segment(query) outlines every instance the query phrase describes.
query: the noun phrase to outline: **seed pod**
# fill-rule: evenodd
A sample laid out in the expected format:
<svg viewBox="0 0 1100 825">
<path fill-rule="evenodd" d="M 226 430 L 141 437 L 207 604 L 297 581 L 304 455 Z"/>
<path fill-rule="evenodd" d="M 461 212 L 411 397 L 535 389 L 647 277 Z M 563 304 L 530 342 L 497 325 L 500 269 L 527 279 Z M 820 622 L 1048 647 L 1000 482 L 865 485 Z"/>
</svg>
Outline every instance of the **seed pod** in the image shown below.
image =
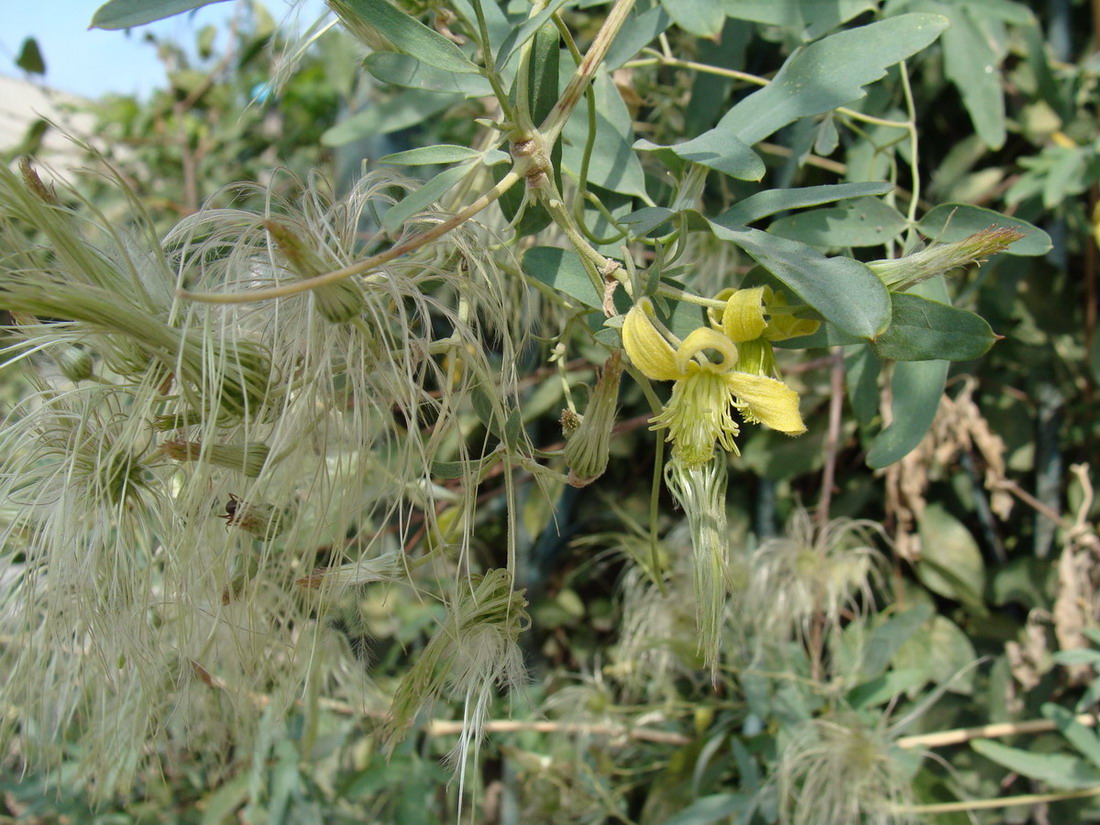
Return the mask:
<svg viewBox="0 0 1100 825">
<path fill-rule="evenodd" d="M 93 375 L 94 358 L 91 353 L 81 347 L 73 345 L 67 347 L 56 356 L 58 366 L 63 375 L 69 380 L 75 383 L 86 380 Z"/>
<path fill-rule="evenodd" d="M 620 350 L 616 350 L 607 361 L 598 379 L 585 414 L 568 440 L 565 450 L 565 459 L 570 469 L 569 484 L 578 487 L 584 487 L 603 474 L 608 464 L 611 432 L 614 425 L 622 367 Z M 566 427 L 566 417 L 563 412 L 563 431 Z"/>
</svg>

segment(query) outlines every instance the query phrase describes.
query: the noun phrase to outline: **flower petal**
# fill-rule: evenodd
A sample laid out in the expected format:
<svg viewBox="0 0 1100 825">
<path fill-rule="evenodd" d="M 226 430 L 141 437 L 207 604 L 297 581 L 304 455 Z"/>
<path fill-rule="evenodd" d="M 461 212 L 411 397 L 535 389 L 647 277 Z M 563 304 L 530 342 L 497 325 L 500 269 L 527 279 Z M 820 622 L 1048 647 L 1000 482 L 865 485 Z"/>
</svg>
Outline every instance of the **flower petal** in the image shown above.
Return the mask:
<svg viewBox="0 0 1100 825">
<path fill-rule="evenodd" d="M 820 322 L 815 320 L 799 318 L 782 311 L 776 311 L 788 306 L 787 298 L 782 291 L 777 291 L 774 295 L 765 299 L 768 307 L 770 319 L 764 337 L 770 341 L 780 341 L 815 333 L 820 326 Z"/>
<path fill-rule="evenodd" d="M 738 372 L 729 372 L 722 376 L 738 400 L 742 415 L 748 420 L 765 424 L 774 429 L 790 435 L 798 435 L 805 432 L 806 428 L 799 411 L 799 395 L 782 382 L 768 377 Z"/>
<path fill-rule="evenodd" d="M 678 367 L 675 351 L 656 328 L 650 319 L 654 312 L 651 299 L 644 298 L 627 312 L 621 332 L 624 347 L 633 364 L 652 380 L 674 380 L 683 376 L 683 370 Z"/>
<path fill-rule="evenodd" d="M 736 347 L 727 336 L 716 330 L 706 327 L 699 327 L 692 331 L 684 340 L 675 353 L 677 367 L 682 376 L 688 371 L 688 367 L 695 355 L 705 349 L 713 349 L 718 351 L 722 358 L 721 362 L 700 367 L 715 372 L 729 372 L 737 362 L 738 353 Z"/>
<path fill-rule="evenodd" d="M 748 289 L 741 289 L 734 291 L 727 301 L 722 317 L 722 329 L 731 340 L 738 343 L 757 339 L 764 333 L 767 323 L 765 316 L 765 300 L 771 296 L 765 294 L 765 286 Z"/>
</svg>

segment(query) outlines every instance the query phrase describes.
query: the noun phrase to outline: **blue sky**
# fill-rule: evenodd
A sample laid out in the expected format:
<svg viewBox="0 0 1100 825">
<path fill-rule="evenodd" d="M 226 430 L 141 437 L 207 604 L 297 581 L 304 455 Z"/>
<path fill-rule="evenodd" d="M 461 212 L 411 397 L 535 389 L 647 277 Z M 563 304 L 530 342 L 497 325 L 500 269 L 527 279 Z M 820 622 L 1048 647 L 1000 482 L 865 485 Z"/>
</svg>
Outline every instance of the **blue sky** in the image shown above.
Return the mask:
<svg viewBox="0 0 1100 825">
<path fill-rule="evenodd" d="M 161 37 L 169 37 L 189 46 L 193 44 L 195 31 L 206 25 L 223 23 L 232 15 L 236 1 L 214 3 L 192 12 L 127 32 L 119 31 L 88 30 L 94 11 L 106 0 L 0 0 L 0 74 L 19 77 L 22 73 L 14 62 L 25 36 L 37 38 L 47 65 L 46 84 L 60 90 L 91 97 L 110 92 L 143 94 L 165 84 L 163 68 L 156 58 L 154 47 L 144 41 L 143 34 L 150 29 Z M 265 5 L 277 19 L 284 19 L 291 11 L 289 0 L 266 0 Z M 307 0 L 300 19 L 307 25 L 322 9 L 321 0 Z"/>
</svg>

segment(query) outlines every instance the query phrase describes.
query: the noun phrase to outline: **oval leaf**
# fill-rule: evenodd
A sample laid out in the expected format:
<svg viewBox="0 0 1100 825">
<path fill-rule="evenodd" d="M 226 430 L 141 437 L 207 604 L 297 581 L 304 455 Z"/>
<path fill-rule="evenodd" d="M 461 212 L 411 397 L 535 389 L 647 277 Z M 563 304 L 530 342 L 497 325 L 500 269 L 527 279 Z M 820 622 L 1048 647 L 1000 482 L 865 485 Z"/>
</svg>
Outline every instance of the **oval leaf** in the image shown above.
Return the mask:
<svg viewBox="0 0 1100 825">
<path fill-rule="evenodd" d="M 859 182 L 816 186 L 791 189 L 775 189 L 759 192 L 734 205 L 715 219 L 716 223 L 728 227 L 746 225 L 760 219 L 784 211 L 821 205 L 849 198 L 884 195 L 893 190 L 893 185 L 886 182 Z"/>
<path fill-rule="evenodd" d="M 892 297 L 892 320 L 890 326 L 871 343 L 879 358 L 901 361 L 918 361 L 942 359 L 953 361 L 972 360 L 985 354 L 997 338 L 986 321 L 974 313 L 909 293 L 894 293 Z"/>
<path fill-rule="evenodd" d="M 733 107 L 713 130 L 723 134 L 732 134 L 751 146 L 799 118 L 820 114 L 856 101 L 865 95 L 863 87 L 882 78 L 889 67 L 929 46 L 949 24 L 944 17 L 934 14 L 903 14 L 888 19 L 839 32 L 793 53 L 769 85 L 751 94 Z"/>
<path fill-rule="evenodd" d="M 415 57 L 421 62 L 447 71 L 461 73 L 479 73 L 479 68 L 466 57 L 456 44 L 402 11 L 386 0 L 339 0 L 339 8 L 342 13 L 355 15 L 366 25 L 383 34 L 397 50 Z"/>
<path fill-rule="evenodd" d="M 979 547 L 968 529 L 938 504 L 930 504 L 920 518 L 919 523 L 922 551 L 921 558 L 917 565 L 918 576 L 924 585 L 938 595 L 961 602 L 984 613 L 985 568 Z"/>
<path fill-rule="evenodd" d="M 892 381 L 892 423 L 875 438 L 869 449 L 866 461 L 872 469 L 881 469 L 903 458 L 923 439 L 935 416 L 946 381 L 949 363 L 944 360 L 899 362 L 895 365 Z"/>
<path fill-rule="evenodd" d="M 863 197 L 849 200 L 830 208 L 813 210 L 781 218 L 772 223 L 767 230 L 771 233 L 803 242 L 821 248 L 865 247 L 883 245 L 891 241 L 907 228 L 908 222 L 904 216 L 891 206 L 876 198 Z"/>
<path fill-rule="evenodd" d="M 634 143 L 633 149 L 643 151 L 653 151 L 661 149 L 668 149 L 682 159 L 705 166 L 740 180 L 757 181 L 762 178 L 766 170 L 763 161 L 749 145 L 729 135 L 720 136 L 712 132 L 707 132 L 698 137 L 673 146 L 663 147 L 643 139 Z"/>
<path fill-rule="evenodd" d="M 602 306 L 603 296 L 598 294 L 577 253 L 566 249 L 542 246 L 529 249 L 523 256 L 521 265 L 524 272 L 531 277 L 575 299 L 584 305 L 596 309 Z"/>
<path fill-rule="evenodd" d="M 402 87 L 460 94 L 470 97 L 480 97 L 492 94 L 492 87 L 488 80 L 478 75 L 464 74 L 441 69 L 421 61 L 412 56 L 395 52 L 376 52 L 367 56 L 363 65 L 376 79 Z"/>
<path fill-rule="evenodd" d="M 99 8 L 94 14 L 90 27 L 111 30 L 129 28 L 173 16 L 217 2 L 225 2 L 225 0 L 111 0 Z"/>
<path fill-rule="evenodd" d="M 1100 772 L 1079 757 L 1056 753 L 1041 753 L 1009 747 L 991 740 L 978 740 L 971 743 L 971 747 L 978 753 L 1012 771 L 1046 783 L 1055 788 L 1086 788 L 1100 784 Z"/>
</svg>

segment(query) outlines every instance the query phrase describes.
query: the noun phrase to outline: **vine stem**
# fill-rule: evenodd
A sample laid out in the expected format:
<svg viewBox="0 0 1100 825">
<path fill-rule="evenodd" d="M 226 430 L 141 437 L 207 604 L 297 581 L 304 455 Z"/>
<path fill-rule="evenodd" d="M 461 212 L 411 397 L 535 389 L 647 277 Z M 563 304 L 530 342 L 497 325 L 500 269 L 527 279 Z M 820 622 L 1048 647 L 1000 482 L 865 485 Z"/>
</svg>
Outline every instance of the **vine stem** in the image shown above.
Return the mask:
<svg viewBox="0 0 1100 825">
<path fill-rule="evenodd" d="M 833 489 L 835 481 L 837 459 L 839 451 L 844 393 L 845 367 L 842 349 L 834 346 L 831 357 L 829 414 L 827 435 L 824 447 L 825 462 L 822 474 L 822 489 L 815 515 L 816 526 L 821 530 L 829 518 Z"/>
<path fill-rule="evenodd" d="M 1053 721 L 1046 719 L 1038 719 L 1018 722 L 997 723 L 980 726 L 899 737 L 895 743 L 901 749 L 931 748 L 962 744 L 975 739 L 990 739 L 1023 734 L 1030 734 L 1054 731 L 1058 727 Z M 1079 714 L 1075 718 L 1079 724 L 1091 727 L 1096 725 L 1097 717 L 1093 714 Z"/>
<path fill-rule="evenodd" d="M 227 304 L 247 303 L 279 298 L 301 293 L 357 275 L 362 274 L 422 247 L 465 222 L 497 200 L 500 196 L 521 179 L 518 173 L 511 171 L 492 188 L 464 209 L 432 228 L 386 250 L 349 266 L 313 277 L 269 288 L 233 293 L 192 292 L 181 289 L 176 294 L 181 298 L 204 303 Z"/>
<path fill-rule="evenodd" d="M 932 814 L 994 809 L 1026 805 L 1035 805 L 1050 802 L 1091 797 L 1100 795 L 1100 786 L 1077 790 L 1037 794 L 1030 794 L 979 800 L 924 804 L 898 807 L 896 812 L 910 814 Z"/>
<path fill-rule="evenodd" d="M 624 24 L 636 0 L 618 0 L 612 8 L 577 69 L 559 98 L 554 107 L 539 129 L 547 145 L 553 145 L 564 128 L 566 122 L 594 77 L 596 70 L 604 60 L 610 47 Z"/>
</svg>

